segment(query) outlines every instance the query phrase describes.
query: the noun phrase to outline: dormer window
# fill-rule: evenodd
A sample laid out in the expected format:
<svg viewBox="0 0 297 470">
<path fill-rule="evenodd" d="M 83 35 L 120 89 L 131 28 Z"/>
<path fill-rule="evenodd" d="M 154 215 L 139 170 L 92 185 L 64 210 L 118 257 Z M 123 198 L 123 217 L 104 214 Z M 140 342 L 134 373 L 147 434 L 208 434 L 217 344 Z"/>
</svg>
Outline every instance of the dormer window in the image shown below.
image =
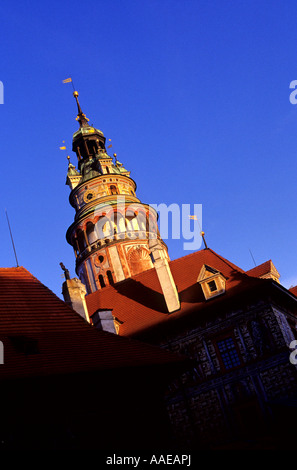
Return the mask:
<svg viewBox="0 0 297 470">
<path fill-rule="evenodd" d="M 209 289 L 211 293 L 217 291 L 217 286 L 215 281 L 213 280 L 207 283 Z"/>
<path fill-rule="evenodd" d="M 225 292 L 225 288 L 226 278 L 217 270 L 207 265 L 203 265 L 200 272 L 198 277 L 197 282 L 201 285 L 205 299 L 207 300 L 222 294 Z"/>
</svg>

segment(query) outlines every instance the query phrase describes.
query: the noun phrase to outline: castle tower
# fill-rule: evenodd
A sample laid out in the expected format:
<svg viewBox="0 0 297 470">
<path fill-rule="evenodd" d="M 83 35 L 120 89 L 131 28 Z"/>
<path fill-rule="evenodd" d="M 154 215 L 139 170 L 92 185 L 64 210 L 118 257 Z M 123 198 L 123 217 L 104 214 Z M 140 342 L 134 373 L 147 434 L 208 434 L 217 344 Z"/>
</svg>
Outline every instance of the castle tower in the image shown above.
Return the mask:
<svg viewBox="0 0 297 470">
<path fill-rule="evenodd" d="M 73 247 L 76 258 L 76 273 L 85 286 L 88 294 L 102 288 L 107 285 L 116 283 L 153 267 L 153 261 L 150 255 L 149 240 L 154 239 L 158 240 L 165 259 L 169 259 L 166 244 L 161 240 L 158 228 L 156 211 L 147 204 L 142 203 L 136 196 L 136 184 L 130 176 L 130 174 L 118 160 L 116 154 L 112 157 L 108 155 L 105 145 L 106 139 L 102 131 L 89 125 L 89 121 L 81 109 L 78 99 L 78 94 L 75 90 L 73 94 L 77 104 L 79 128 L 74 134 L 72 150 L 76 153 L 78 161 L 77 169 L 69 160 L 66 184 L 70 187 L 71 191 L 69 199 L 76 212 L 74 221 L 67 231 L 66 237 L 69 244 Z"/>
</svg>

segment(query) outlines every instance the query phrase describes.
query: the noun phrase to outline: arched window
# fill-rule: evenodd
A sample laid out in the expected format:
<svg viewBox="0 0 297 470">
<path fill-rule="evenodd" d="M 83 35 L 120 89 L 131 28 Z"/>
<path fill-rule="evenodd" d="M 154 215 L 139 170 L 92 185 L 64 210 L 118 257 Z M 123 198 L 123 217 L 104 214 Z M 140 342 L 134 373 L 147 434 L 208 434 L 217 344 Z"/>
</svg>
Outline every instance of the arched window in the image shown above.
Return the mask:
<svg viewBox="0 0 297 470">
<path fill-rule="evenodd" d="M 137 215 L 138 223 L 140 230 L 146 230 L 146 217 L 144 213 L 143 212 L 139 212 Z"/>
<path fill-rule="evenodd" d="M 129 210 L 129 216 L 126 212 L 126 216 L 127 226 L 128 230 L 133 230 L 138 231 L 139 229 L 138 219 L 137 214 L 132 212 L 132 215 Z"/>
<path fill-rule="evenodd" d="M 111 220 L 106 220 L 108 221 L 104 224 L 102 229 L 103 235 L 104 238 L 112 235 L 113 231 L 112 230 L 112 225 L 110 221 Z"/>
<path fill-rule="evenodd" d="M 86 246 L 86 244 L 84 234 L 81 230 L 78 230 L 76 236 L 80 253 L 82 253 L 84 250 Z"/>
<path fill-rule="evenodd" d="M 103 275 L 100 274 L 99 277 L 98 277 L 101 288 L 105 287 L 105 283 Z"/>
<path fill-rule="evenodd" d="M 108 280 L 110 285 L 114 285 L 114 282 L 112 274 L 110 270 L 109 270 L 106 272 Z"/>
<path fill-rule="evenodd" d="M 96 223 L 95 226 L 96 234 L 98 239 L 105 238 L 105 237 L 110 235 L 111 231 L 111 228 L 110 223 L 108 218 L 105 215 L 101 217 L 100 218 Z"/>
<path fill-rule="evenodd" d="M 116 212 L 114 216 L 114 224 L 115 224 L 117 229 L 117 233 L 121 233 L 125 232 L 126 229 L 125 224 L 125 220 L 122 214 L 118 212 Z"/>
<path fill-rule="evenodd" d="M 113 195 L 114 195 L 118 194 L 118 190 L 117 190 L 116 186 L 112 185 L 108 188 L 110 189 L 110 193 Z"/>
<path fill-rule="evenodd" d="M 146 230 L 154 233 L 157 232 L 157 229 L 155 221 L 151 215 L 150 214 L 147 216 L 146 225 Z"/>
<path fill-rule="evenodd" d="M 139 229 L 139 227 L 137 215 L 134 215 L 136 216 L 132 219 L 131 223 L 132 221 L 132 226 L 134 230 L 138 231 Z"/>
<path fill-rule="evenodd" d="M 90 222 L 88 222 L 86 226 L 86 232 L 89 243 L 90 244 L 91 244 L 97 241 L 97 237 L 94 228 L 95 228 L 93 224 Z"/>
</svg>

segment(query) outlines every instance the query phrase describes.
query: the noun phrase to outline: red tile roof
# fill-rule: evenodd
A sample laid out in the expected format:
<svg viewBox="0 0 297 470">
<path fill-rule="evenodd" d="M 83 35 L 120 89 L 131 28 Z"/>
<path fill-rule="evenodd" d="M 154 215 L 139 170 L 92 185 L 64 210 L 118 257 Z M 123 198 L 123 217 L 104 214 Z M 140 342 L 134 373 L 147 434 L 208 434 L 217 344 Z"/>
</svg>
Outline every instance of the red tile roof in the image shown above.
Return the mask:
<svg viewBox="0 0 297 470">
<path fill-rule="evenodd" d="M 181 308 L 176 312 L 168 314 L 160 285 L 154 268 L 139 274 L 114 285 L 106 287 L 87 296 L 86 299 L 90 317 L 99 309 L 111 309 L 114 316 L 123 322 L 120 326 L 119 334 L 125 336 L 137 335 L 151 327 L 167 322 L 171 322 L 184 316 L 204 308 L 208 305 L 216 306 L 233 295 L 260 283 L 267 282 L 249 276 L 241 269 L 210 249 L 204 249 L 175 260 L 169 263 L 179 294 Z M 223 274 L 226 279 L 226 293 L 206 301 L 203 295 L 202 289 L 197 280 L 200 270 L 205 263 Z"/>
<path fill-rule="evenodd" d="M 295 295 L 297 298 L 297 286 L 293 286 L 295 287 L 292 287 L 288 290 Z"/>
<path fill-rule="evenodd" d="M 269 260 L 245 272 L 250 276 L 256 277 L 260 277 L 271 272 L 272 271 L 276 270 L 276 269 L 272 261 L 270 260 Z"/>
<path fill-rule="evenodd" d="M 111 333 L 99 331 L 94 327 L 90 325 L 24 268 L 0 268 L 0 340 L 4 345 L 4 364 L 0 364 L 0 378 L 44 375 L 119 368 L 168 364 L 181 361 L 182 358 L 159 348 L 142 343 L 138 341 L 120 337 Z"/>
</svg>

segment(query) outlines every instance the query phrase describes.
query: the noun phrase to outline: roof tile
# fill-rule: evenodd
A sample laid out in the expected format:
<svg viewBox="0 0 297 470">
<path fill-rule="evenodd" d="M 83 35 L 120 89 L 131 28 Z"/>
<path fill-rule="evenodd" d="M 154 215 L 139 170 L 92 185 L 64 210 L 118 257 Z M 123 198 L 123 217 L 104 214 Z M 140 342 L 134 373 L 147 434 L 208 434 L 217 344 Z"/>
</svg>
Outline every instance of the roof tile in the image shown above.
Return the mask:
<svg viewBox="0 0 297 470">
<path fill-rule="evenodd" d="M 0 378 L 44 375 L 84 371 L 167 364 L 181 361 L 183 358 L 156 347 L 98 330 L 89 324 L 23 267 L 17 268 L 0 268 L 0 339 L 4 346 L 4 364 L 0 364 Z"/>
</svg>

